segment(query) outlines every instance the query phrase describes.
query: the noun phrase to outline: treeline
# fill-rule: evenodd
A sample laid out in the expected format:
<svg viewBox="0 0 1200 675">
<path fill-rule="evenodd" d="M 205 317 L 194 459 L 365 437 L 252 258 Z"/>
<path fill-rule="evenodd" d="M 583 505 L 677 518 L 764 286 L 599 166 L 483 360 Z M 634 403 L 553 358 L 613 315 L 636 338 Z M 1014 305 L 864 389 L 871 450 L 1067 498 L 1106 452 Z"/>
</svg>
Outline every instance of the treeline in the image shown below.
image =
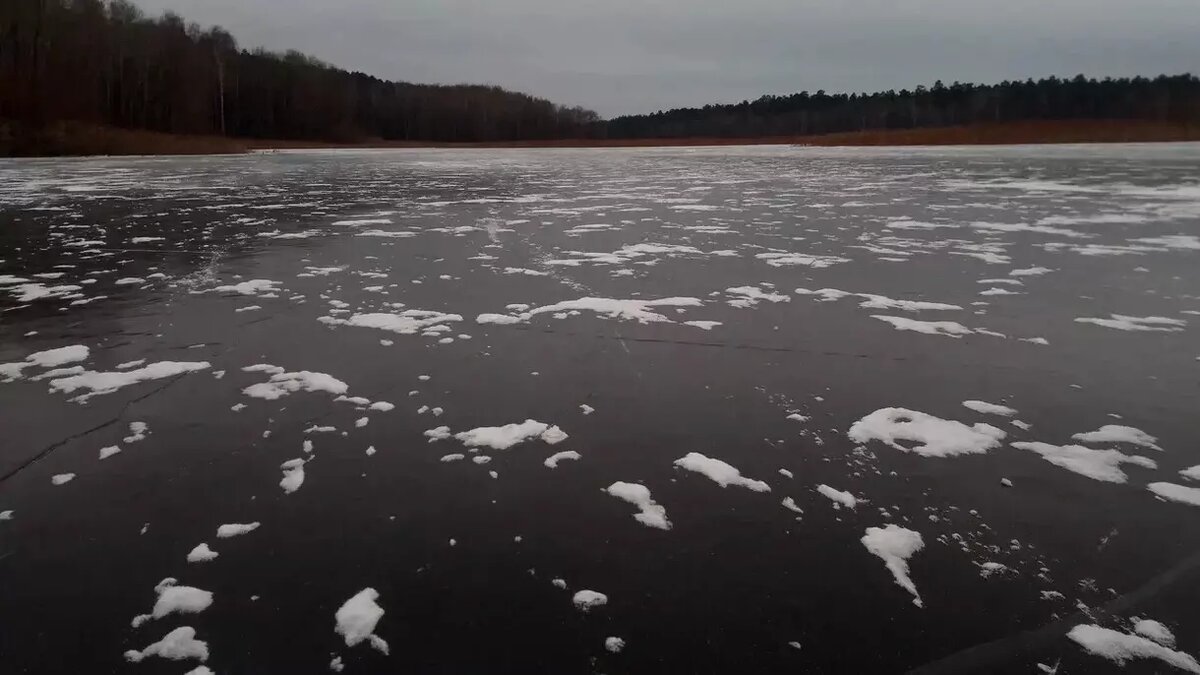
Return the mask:
<svg viewBox="0 0 1200 675">
<path fill-rule="evenodd" d="M 231 34 L 218 27 L 204 29 L 173 14 L 151 19 L 126 0 L 0 0 L 0 127 L 5 120 L 25 131 L 63 120 L 178 134 L 211 134 L 253 138 L 340 141 L 390 140 L 460 142 L 564 138 L 594 130 L 599 118 L 594 112 L 490 86 L 462 85 L 424 85 L 387 81 L 356 72 L 347 72 L 295 51 L 282 54 L 240 49 Z"/>
<path fill-rule="evenodd" d="M 650 114 L 616 117 L 607 123 L 607 136 L 613 138 L 749 137 L 803 135 L 872 130 L 910 129 L 986 123 L 1046 120 L 1122 119 L 1195 124 L 1200 122 L 1200 79 L 1189 74 L 1184 75 L 1095 80 L 1080 75 L 1070 79 L 1049 78 L 987 85 L 955 83 L 947 87 L 939 80 L 930 89 L 920 85 L 914 90 L 889 91 L 870 94 L 835 94 L 802 92 L 785 96 L 768 96 L 735 104 L 673 109 Z"/>
</svg>

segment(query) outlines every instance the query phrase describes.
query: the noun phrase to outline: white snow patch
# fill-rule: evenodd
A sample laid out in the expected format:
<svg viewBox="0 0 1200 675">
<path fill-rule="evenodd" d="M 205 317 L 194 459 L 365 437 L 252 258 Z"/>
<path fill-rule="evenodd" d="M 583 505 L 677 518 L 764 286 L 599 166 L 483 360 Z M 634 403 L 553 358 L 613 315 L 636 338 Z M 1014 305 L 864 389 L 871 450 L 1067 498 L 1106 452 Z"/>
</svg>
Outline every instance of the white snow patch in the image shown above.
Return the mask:
<svg viewBox="0 0 1200 675">
<path fill-rule="evenodd" d="M 1116 483 L 1126 483 L 1129 477 L 1120 469 L 1120 464 L 1127 463 L 1152 469 L 1157 468 L 1157 463 L 1147 457 L 1126 455 L 1115 449 L 1097 450 L 1078 445 L 1058 446 L 1042 442 L 1013 442 L 1012 446 L 1018 449 L 1027 450 L 1037 453 L 1050 463 L 1095 480 Z"/>
<path fill-rule="evenodd" d="M 216 536 L 219 538 L 228 538 L 243 535 L 253 531 L 261 526 L 261 522 L 255 522 L 242 524 L 238 523 L 219 525 Z"/>
<path fill-rule="evenodd" d="M 121 452 L 123 450 L 118 446 L 108 446 L 104 447 L 99 450 L 99 459 L 103 460 Z"/>
<path fill-rule="evenodd" d="M 1135 619 L 1135 623 L 1133 628 L 1135 633 L 1151 639 L 1164 646 L 1174 648 L 1176 641 L 1175 634 L 1165 625 L 1158 621 L 1151 619 Z"/>
<path fill-rule="evenodd" d="M 235 284 L 219 286 L 210 290 L 225 293 L 233 293 L 247 296 L 269 294 L 275 294 L 282 291 L 281 282 L 263 279 L 254 279 Z"/>
<path fill-rule="evenodd" d="M 1200 506 L 1200 488 L 1192 487 L 1165 482 L 1155 482 L 1147 485 L 1147 489 L 1164 499 L 1194 506 Z"/>
<path fill-rule="evenodd" d="M 619 637 L 607 637 L 605 640 L 605 649 L 611 653 L 619 653 L 626 647 L 626 641 Z"/>
<path fill-rule="evenodd" d="M 1080 624 L 1068 631 L 1067 637 L 1079 644 L 1085 651 L 1104 658 L 1123 666 L 1126 662 L 1136 659 L 1156 659 L 1182 670 L 1193 673 L 1200 673 L 1200 662 L 1187 653 L 1173 650 L 1145 637 L 1139 635 L 1124 633 L 1092 624 Z"/>
<path fill-rule="evenodd" d="M 374 634 L 377 623 L 385 612 L 376 602 L 379 596 L 376 590 L 368 587 L 357 593 L 343 604 L 336 612 L 336 632 L 344 637 L 346 646 L 352 647 L 366 640 L 371 646 L 384 654 L 388 654 L 389 649 L 386 641 Z"/>
<path fill-rule="evenodd" d="M 982 453 L 998 446 L 1007 433 L 983 422 L 968 426 L 960 422 L 942 419 L 925 413 L 894 407 L 877 410 L 855 422 L 850 428 L 847 434 L 852 441 L 865 444 L 872 440 L 878 440 L 898 450 L 915 453 L 927 457 L 944 457 L 965 454 Z M 899 441 L 912 442 L 912 448 L 901 445 Z"/>
<path fill-rule="evenodd" d="M 218 557 L 219 553 L 211 549 L 207 543 L 200 543 L 187 554 L 186 560 L 190 563 L 205 562 L 210 561 Z"/>
<path fill-rule="evenodd" d="M 552 469 L 557 468 L 559 462 L 563 460 L 577 460 L 581 459 L 580 453 L 573 451 L 563 451 L 554 454 L 544 460 L 543 464 L 547 467 Z"/>
<path fill-rule="evenodd" d="M 602 606 L 607 604 L 608 599 L 606 595 L 602 593 L 590 590 L 580 590 L 573 595 L 573 604 L 580 610 L 585 612 L 589 611 L 593 608 Z"/>
<path fill-rule="evenodd" d="M 409 309 L 398 314 L 380 313 L 353 314 L 347 320 L 329 316 L 319 317 L 318 320 L 329 325 L 343 325 L 382 330 L 406 335 L 410 335 L 433 329 L 450 330 L 446 323 L 463 321 L 462 315 L 427 310 Z"/>
<path fill-rule="evenodd" d="M 211 606 L 213 599 L 213 593 L 198 588 L 187 586 L 178 586 L 176 578 L 165 578 L 154 589 L 158 596 L 157 600 L 150 614 L 139 615 L 133 619 L 132 625 L 135 629 L 150 619 L 158 619 L 173 613 L 199 613 Z"/>
<path fill-rule="evenodd" d="M 206 642 L 195 639 L 196 632 L 194 628 L 187 626 L 182 626 L 171 631 L 160 640 L 147 646 L 141 650 L 129 650 L 124 653 L 125 658 L 131 662 L 139 662 L 149 656 L 156 656 L 172 660 L 195 659 L 206 662 L 209 654 Z"/>
<path fill-rule="evenodd" d="M 1177 332 L 1182 331 L 1187 324 L 1185 320 L 1154 316 L 1144 317 L 1139 317 L 1117 314 L 1110 314 L 1110 318 L 1100 318 L 1082 317 L 1073 319 L 1078 323 L 1087 323 L 1125 331 L 1136 331 Z"/>
<path fill-rule="evenodd" d="M 978 400 L 968 400 L 961 402 L 963 406 L 969 409 L 982 414 L 989 414 L 1010 417 L 1014 415 L 1019 411 L 1010 407 Z"/>
<path fill-rule="evenodd" d="M 1124 443 L 1136 445 L 1156 450 L 1163 451 L 1157 444 L 1157 438 L 1137 428 L 1121 425 L 1105 425 L 1095 431 L 1073 434 L 1072 439 L 1089 444 L 1116 443 Z"/>
<path fill-rule="evenodd" d="M 268 368 L 276 369 L 267 382 L 254 384 L 242 390 L 244 395 L 267 400 L 275 400 L 299 391 L 310 392 L 322 391 L 335 395 L 344 395 L 348 390 L 348 384 L 326 373 L 309 371 L 283 372 L 281 368 L 269 365 Z M 251 366 L 242 369 L 248 371 L 253 368 L 263 369 L 258 366 Z"/>
<path fill-rule="evenodd" d="M 641 511 L 633 516 L 635 520 L 649 527 L 665 530 L 671 529 L 671 524 L 667 518 L 666 509 L 654 501 L 651 496 L 650 490 L 641 484 L 618 481 L 612 484 L 604 490 L 607 494 L 637 506 Z"/>
<path fill-rule="evenodd" d="M 51 483 L 55 486 L 61 486 L 71 481 L 76 477 L 75 473 L 54 474 L 51 478 Z"/>
<path fill-rule="evenodd" d="M 684 457 L 674 461 L 675 466 L 704 475 L 724 488 L 730 485 L 737 485 L 758 492 L 765 492 L 770 491 L 769 485 L 763 481 L 750 479 L 743 477 L 738 469 L 723 461 L 711 458 L 696 452 L 690 452 Z"/>
<path fill-rule="evenodd" d="M 867 550 L 884 561 L 887 568 L 892 574 L 897 584 L 914 596 L 913 604 L 919 607 L 924 607 L 915 585 L 909 575 L 907 560 L 924 546 L 920 533 L 892 524 L 882 528 L 868 527 L 861 541 Z"/>
<path fill-rule="evenodd" d="M 210 368 L 211 364 L 207 362 L 183 362 L 161 361 L 137 369 L 114 372 L 102 372 L 88 371 L 76 375 L 50 380 L 50 388 L 68 394 L 84 388 L 89 391 L 78 396 L 77 400 L 84 401 L 93 396 L 111 393 L 123 387 L 146 381 L 166 378 Z"/>
<path fill-rule="evenodd" d="M 901 317 L 882 315 L 871 315 L 871 317 L 888 323 L 898 330 L 910 331 L 932 335 L 941 335 L 956 338 L 975 332 L 959 323 L 950 321 L 923 321 Z"/>
<path fill-rule="evenodd" d="M 856 508 L 859 501 L 854 495 L 847 491 L 841 491 L 824 484 L 819 484 L 816 489 L 817 492 L 834 502 L 834 507 L 839 508 L 843 506 L 852 509 Z"/>
<path fill-rule="evenodd" d="M 283 473 L 280 485 L 285 494 L 291 494 L 301 487 L 305 478 L 304 467 L 305 461 L 302 457 L 283 462 L 280 467 Z"/>
<path fill-rule="evenodd" d="M 520 423 L 512 423 L 498 427 L 480 427 L 458 433 L 454 437 L 468 447 L 489 447 L 496 450 L 504 450 L 524 441 L 541 435 L 549 429 L 549 424 L 530 419 Z"/>
</svg>

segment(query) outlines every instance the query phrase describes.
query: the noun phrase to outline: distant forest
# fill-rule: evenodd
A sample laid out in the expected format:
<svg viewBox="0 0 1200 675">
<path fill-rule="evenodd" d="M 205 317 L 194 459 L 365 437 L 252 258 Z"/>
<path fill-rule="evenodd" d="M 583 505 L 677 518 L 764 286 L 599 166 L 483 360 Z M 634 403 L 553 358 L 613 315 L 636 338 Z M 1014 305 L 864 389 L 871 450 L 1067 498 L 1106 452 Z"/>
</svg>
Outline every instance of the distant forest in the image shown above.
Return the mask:
<svg viewBox="0 0 1200 675">
<path fill-rule="evenodd" d="M 804 135 L 857 131 L 924 128 L 985 123 L 1043 120 L 1136 120 L 1200 124 L 1200 79 L 1187 73 L 1182 75 L 1095 80 L 1080 75 L 1070 79 L 1050 78 L 983 85 L 936 82 L 933 86 L 868 94 L 828 94 L 823 91 L 764 97 L 735 104 L 673 109 L 650 114 L 617 117 L 606 123 L 609 138 L 749 137 Z"/>
<path fill-rule="evenodd" d="M 61 121 L 122 129 L 254 139 L 339 142 L 402 141 L 433 142 L 490 142 L 568 139 L 741 138 L 938 127 L 968 124 L 1046 120 L 1133 120 L 1186 124 L 1200 124 L 1200 79 L 1190 75 L 1124 79 L 1051 78 L 986 85 L 954 84 L 868 94 L 799 93 L 731 104 L 678 109 L 602 120 L 596 113 L 492 86 L 417 84 L 387 81 L 332 66 L 300 53 L 242 49 L 222 27 L 203 28 L 172 13 L 150 19 L 127 0 L 0 0 L 0 150 L 8 137 L 32 134 Z"/>
<path fill-rule="evenodd" d="M 249 138 L 348 141 L 375 139 L 459 142 L 576 137 L 584 134 L 600 120 L 597 113 L 490 86 L 466 85 L 425 85 L 381 80 L 362 73 L 345 71 L 295 51 L 283 53 L 239 49 L 234 37 L 220 27 L 204 29 L 171 13 L 152 20 L 127 0 L 0 0 L 0 118 L 35 127 L 51 121 L 67 120 L 179 134 L 216 134 Z"/>
</svg>

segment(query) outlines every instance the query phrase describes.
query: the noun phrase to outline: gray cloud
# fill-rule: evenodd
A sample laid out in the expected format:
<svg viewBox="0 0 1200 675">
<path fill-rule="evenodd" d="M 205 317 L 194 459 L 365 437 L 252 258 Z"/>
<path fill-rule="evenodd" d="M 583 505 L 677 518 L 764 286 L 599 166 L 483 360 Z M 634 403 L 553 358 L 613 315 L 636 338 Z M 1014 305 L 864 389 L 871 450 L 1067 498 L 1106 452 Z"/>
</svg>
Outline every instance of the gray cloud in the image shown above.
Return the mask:
<svg viewBox="0 0 1200 675">
<path fill-rule="evenodd" d="M 294 48 L 348 69 L 360 70 L 383 78 L 422 82 L 483 82 L 521 90 L 563 103 L 585 105 L 607 116 L 808 90 L 857 91 L 910 87 L 937 79 L 985 82 L 1049 75 L 1147 75 L 1195 70 L 1200 62 L 1200 5 L 1194 0 L 745 0 L 718 3 L 711 0 L 431 0 L 142 0 L 139 4 L 152 15 L 170 9 L 195 22 L 223 25 L 246 47 Z"/>
</svg>

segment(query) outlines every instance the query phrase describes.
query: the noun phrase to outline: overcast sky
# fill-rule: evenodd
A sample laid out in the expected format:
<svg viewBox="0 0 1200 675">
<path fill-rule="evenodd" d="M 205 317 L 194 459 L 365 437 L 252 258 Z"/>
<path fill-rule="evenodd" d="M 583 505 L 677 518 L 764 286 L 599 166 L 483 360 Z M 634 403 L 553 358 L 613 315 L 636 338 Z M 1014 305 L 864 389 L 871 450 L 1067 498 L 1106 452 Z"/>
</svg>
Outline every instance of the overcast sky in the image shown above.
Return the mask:
<svg viewBox="0 0 1200 675">
<path fill-rule="evenodd" d="M 785 94 L 803 90 L 866 91 L 930 84 L 936 79 L 984 82 L 1081 73 L 1094 76 L 1200 72 L 1200 0 L 262 0 L 136 0 L 151 15 L 172 9 L 189 21 L 225 26 L 243 46 L 300 50 L 341 67 L 395 80 L 444 83 L 489 83 L 596 110 L 605 116 L 755 98 L 764 93 Z"/>
</svg>

